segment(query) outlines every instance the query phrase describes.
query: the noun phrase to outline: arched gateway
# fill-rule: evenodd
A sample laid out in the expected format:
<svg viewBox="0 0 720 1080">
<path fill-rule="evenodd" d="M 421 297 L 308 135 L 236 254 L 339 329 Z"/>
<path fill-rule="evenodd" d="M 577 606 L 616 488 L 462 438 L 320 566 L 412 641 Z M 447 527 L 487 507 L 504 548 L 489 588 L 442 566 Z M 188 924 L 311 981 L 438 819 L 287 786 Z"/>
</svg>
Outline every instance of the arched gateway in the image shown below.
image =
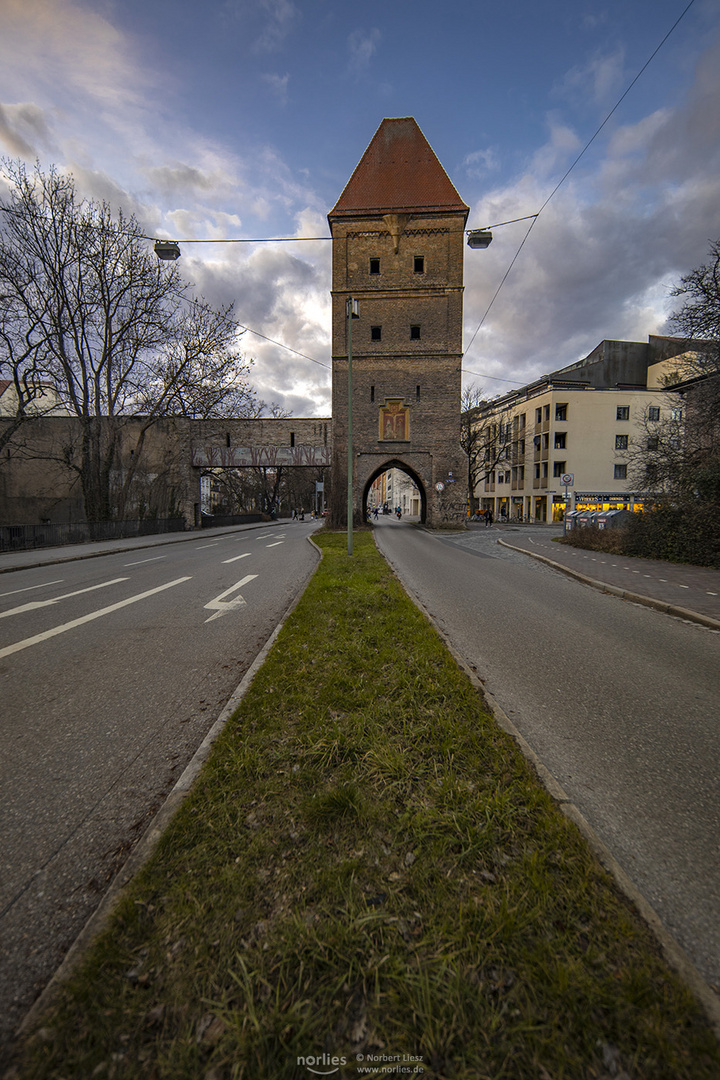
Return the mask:
<svg viewBox="0 0 720 1080">
<path fill-rule="evenodd" d="M 395 467 L 406 471 L 420 487 L 424 521 L 431 527 L 454 527 L 465 522 L 467 496 L 466 465 L 460 442 L 460 422 L 464 227 L 469 213 L 414 119 L 384 119 L 328 218 L 333 241 L 332 303 L 332 393 L 333 439 L 331 518 L 333 526 L 347 525 L 349 409 L 348 368 L 352 364 L 353 517 L 359 523 L 370 483 L 384 470 Z M 357 301 L 357 317 L 352 319 L 350 351 L 348 299 Z"/>
</svg>

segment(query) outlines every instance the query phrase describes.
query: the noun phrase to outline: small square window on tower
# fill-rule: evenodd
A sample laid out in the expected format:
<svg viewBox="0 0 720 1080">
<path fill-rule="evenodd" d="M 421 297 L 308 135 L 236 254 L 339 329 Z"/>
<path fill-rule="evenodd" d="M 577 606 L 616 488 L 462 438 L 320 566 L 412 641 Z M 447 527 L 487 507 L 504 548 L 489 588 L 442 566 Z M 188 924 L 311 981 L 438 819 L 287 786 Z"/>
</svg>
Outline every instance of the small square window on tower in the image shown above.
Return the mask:
<svg viewBox="0 0 720 1080">
<path fill-rule="evenodd" d="M 371 341 L 381 341 L 381 326 L 371 326 Z"/>
<path fill-rule="evenodd" d="M 371 275 L 380 274 L 380 258 L 370 258 L 370 267 L 369 271 Z"/>
<path fill-rule="evenodd" d="M 410 336 L 411 340 L 419 340 L 421 336 L 421 330 L 420 325 L 411 325 L 410 330 Z"/>
<path fill-rule="evenodd" d="M 414 272 L 418 274 L 423 274 L 425 271 L 424 260 L 424 256 L 414 256 Z"/>
</svg>

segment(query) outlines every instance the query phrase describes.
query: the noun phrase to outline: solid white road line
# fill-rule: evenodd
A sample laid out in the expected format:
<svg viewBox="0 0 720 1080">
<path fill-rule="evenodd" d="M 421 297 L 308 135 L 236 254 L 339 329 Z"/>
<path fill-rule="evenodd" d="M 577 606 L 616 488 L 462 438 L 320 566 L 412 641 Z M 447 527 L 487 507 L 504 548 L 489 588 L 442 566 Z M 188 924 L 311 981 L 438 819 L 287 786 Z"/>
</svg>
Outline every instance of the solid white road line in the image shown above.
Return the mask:
<svg viewBox="0 0 720 1080">
<path fill-rule="evenodd" d="M 38 610 L 44 607 L 50 606 L 62 600 L 76 596 L 128 580 L 128 577 L 121 577 L 86 588 L 43 601 L 33 601 L 15 608 L 0 613 L 0 619 L 15 614 L 31 611 Z"/>
<path fill-rule="evenodd" d="M 41 588 L 48 587 L 55 584 L 62 583 L 65 579 L 57 579 L 37 585 L 7 592 L 5 593 L 0 593 L 0 598 L 9 596 L 28 591 L 32 591 Z"/>
<path fill-rule="evenodd" d="M 192 579 L 186 576 L 167 583 L 163 585 L 134 596 L 61 625 L 50 629 L 42 633 L 15 643 L 0 650 L 0 659 L 58 635 L 99 618 Z"/>
</svg>

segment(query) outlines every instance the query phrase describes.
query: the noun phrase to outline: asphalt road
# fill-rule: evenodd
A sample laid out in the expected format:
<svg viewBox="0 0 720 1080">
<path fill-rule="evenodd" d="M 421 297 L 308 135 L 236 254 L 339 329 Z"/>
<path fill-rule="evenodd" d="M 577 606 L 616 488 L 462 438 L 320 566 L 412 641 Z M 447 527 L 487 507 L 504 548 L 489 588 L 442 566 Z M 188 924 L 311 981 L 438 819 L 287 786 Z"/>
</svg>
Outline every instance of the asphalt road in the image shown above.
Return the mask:
<svg viewBox="0 0 720 1080">
<path fill-rule="evenodd" d="M 719 633 L 597 591 L 523 555 L 498 546 L 496 529 L 443 538 L 387 518 L 379 519 L 378 543 L 410 593 L 416 595 L 459 653 L 471 665 L 543 763 L 550 770 L 704 976 L 714 987 L 720 987 L 720 639 Z"/>
<path fill-rule="evenodd" d="M 306 539 L 319 523 L 293 523 L 208 537 L 198 533 L 182 542 L 5 574 L 0 577 L 0 700 L 2 704 L 2 748 L 0 771 L 0 1043 L 5 1042 L 51 975 L 273 630 L 314 570 L 318 556 Z"/>
</svg>

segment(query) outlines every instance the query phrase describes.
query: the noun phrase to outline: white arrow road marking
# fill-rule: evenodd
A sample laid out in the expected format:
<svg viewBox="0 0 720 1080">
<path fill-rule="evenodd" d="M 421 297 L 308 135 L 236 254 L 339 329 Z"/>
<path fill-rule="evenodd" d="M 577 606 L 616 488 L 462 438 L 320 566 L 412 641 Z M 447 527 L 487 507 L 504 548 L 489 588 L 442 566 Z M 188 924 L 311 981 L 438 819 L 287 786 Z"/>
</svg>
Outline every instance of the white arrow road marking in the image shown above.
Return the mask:
<svg viewBox="0 0 720 1080">
<path fill-rule="evenodd" d="M 230 600 L 225 600 L 230 594 L 234 593 L 248 583 L 256 578 L 259 575 L 248 575 L 205 605 L 205 609 L 211 610 L 216 609 L 215 614 L 210 616 L 205 622 L 212 621 L 233 610 L 245 605 L 247 603 L 242 596 L 238 596 L 234 599 Z"/>
<path fill-rule="evenodd" d="M 122 582 L 129 579 L 125 577 L 121 577 L 86 588 L 58 596 L 54 598 L 42 601 L 33 601 L 12 609 L 0 613 L 0 619 L 11 615 L 35 610 L 55 604 L 62 600 L 69 598 Z"/>
<path fill-rule="evenodd" d="M 180 578 L 134 596 L 61 625 L 50 629 L 42 633 L 15 643 L 0 650 L 0 659 L 7 656 L 99 618 L 182 583 L 191 580 L 190 576 Z"/>
<path fill-rule="evenodd" d="M 223 561 L 224 564 L 231 563 L 239 560 L 249 556 L 251 553 L 247 552 L 232 558 Z"/>
</svg>

